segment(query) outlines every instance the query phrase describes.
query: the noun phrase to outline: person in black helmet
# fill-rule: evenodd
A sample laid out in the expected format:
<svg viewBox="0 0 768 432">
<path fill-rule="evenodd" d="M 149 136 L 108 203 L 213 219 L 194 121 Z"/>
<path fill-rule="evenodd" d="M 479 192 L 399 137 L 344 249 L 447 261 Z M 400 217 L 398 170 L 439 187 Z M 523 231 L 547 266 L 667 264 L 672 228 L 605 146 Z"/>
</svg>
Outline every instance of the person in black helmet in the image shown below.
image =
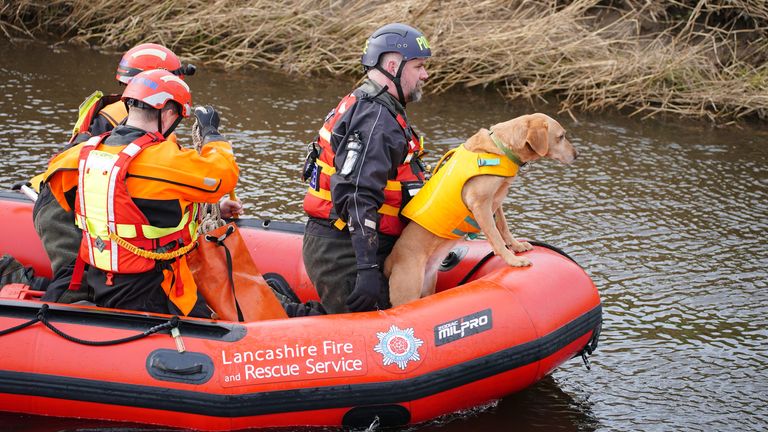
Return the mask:
<svg viewBox="0 0 768 432">
<path fill-rule="evenodd" d="M 419 30 L 405 24 L 393 23 L 377 29 L 366 42 L 361 61 L 368 76 L 363 84 L 341 100 L 327 116 L 305 164 L 304 177 L 310 184 L 304 199 L 304 208 L 308 216 L 303 246 L 303 257 L 308 275 L 317 289 L 324 307 L 330 313 L 360 312 L 389 307 L 388 286 L 382 272 L 383 263 L 405 225 L 399 211 L 424 183 L 424 169 L 419 158 L 423 151 L 422 143 L 407 119 L 405 111 L 406 104 L 421 99 L 423 83 L 428 79 L 425 63 L 432 53 L 427 39 Z"/>
</svg>

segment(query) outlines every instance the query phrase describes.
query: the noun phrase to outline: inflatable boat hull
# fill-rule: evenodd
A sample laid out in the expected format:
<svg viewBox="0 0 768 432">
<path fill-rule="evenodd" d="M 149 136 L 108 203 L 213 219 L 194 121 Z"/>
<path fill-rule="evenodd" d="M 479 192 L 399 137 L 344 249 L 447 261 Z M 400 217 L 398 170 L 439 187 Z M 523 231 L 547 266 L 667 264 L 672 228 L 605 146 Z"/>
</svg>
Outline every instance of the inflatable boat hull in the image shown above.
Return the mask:
<svg viewBox="0 0 768 432">
<path fill-rule="evenodd" d="M 303 425 L 330 426 L 368 426 L 376 417 L 384 425 L 409 425 L 506 396 L 535 383 L 562 363 L 595 346 L 602 315 L 600 299 L 592 281 L 578 265 L 553 249 L 538 247 L 525 255 L 534 263 L 530 268 L 510 268 L 489 255 L 490 248 L 485 242 L 469 241 L 459 244 L 441 266 L 438 294 L 386 311 L 241 323 L 195 319 L 179 319 L 178 326 L 185 350 L 180 353 L 168 330 L 170 316 L 85 306 L 43 303 L 22 290 L 6 290 L 0 301 L 0 410 L 54 416 L 105 419 L 209 430 L 222 430 Z M 317 297 L 301 264 L 301 225 L 242 221 L 241 229 L 260 270 L 282 277 L 305 300 Z M 0 248 L 44 275 L 49 264 L 31 225 L 31 204 L 6 193 L 0 200 L 12 220 L 1 237 Z M 110 341 L 134 336 L 136 340 L 112 345 L 84 344 L 89 341 Z"/>
</svg>

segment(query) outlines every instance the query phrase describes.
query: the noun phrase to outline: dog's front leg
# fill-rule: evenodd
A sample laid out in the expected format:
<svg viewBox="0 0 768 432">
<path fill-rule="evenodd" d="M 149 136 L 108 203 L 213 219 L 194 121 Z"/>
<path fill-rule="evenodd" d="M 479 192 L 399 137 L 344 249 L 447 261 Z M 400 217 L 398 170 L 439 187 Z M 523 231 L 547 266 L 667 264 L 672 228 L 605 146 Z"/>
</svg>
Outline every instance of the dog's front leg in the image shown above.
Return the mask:
<svg viewBox="0 0 768 432">
<path fill-rule="evenodd" d="M 506 247 L 505 241 L 497 228 L 496 224 L 493 219 L 493 214 L 490 207 L 486 201 L 483 205 L 471 205 L 467 203 L 481 229 L 485 234 L 495 254 L 503 259 L 509 266 L 518 267 L 528 266 L 532 264 L 527 258 L 517 256 Z"/>
<path fill-rule="evenodd" d="M 495 212 L 495 224 L 503 239 L 506 246 L 514 252 L 522 252 L 532 250 L 533 246 L 528 242 L 521 242 L 514 238 L 511 232 L 502 207 L 500 205 Z"/>
</svg>

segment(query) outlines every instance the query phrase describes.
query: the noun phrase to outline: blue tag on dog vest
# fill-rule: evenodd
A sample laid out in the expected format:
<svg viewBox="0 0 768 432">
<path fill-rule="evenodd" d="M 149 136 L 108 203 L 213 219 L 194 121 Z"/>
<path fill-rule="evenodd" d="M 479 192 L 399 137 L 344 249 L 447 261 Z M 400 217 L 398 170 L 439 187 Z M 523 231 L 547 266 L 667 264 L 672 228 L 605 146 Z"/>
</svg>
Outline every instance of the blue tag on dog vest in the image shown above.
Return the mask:
<svg viewBox="0 0 768 432">
<path fill-rule="evenodd" d="M 479 167 L 486 166 L 496 166 L 500 165 L 500 159 L 498 158 L 485 159 L 483 158 L 478 158 L 478 165 Z"/>
</svg>

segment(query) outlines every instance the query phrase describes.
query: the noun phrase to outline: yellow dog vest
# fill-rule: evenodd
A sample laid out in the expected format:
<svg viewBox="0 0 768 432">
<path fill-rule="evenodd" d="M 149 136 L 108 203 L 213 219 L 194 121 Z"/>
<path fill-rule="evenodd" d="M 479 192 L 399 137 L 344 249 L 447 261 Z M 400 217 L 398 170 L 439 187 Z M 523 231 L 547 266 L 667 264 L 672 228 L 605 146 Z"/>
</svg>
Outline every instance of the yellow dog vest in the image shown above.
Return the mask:
<svg viewBox="0 0 768 432">
<path fill-rule="evenodd" d="M 480 229 L 472 214 L 463 201 L 461 194 L 464 184 L 470 179 L 479 175 L 492 175 L 506 177 L 514 177 L 518 171 L 518 165 L 503 155 L 471 152 L 461 145 L 445 154 L 436 167 L 434 174 L 402 211 L 402 215 L 412 220 L 439 237 L 450 239 L 460 238 L 470 233 L 478 233 Z"/>
</svg>

